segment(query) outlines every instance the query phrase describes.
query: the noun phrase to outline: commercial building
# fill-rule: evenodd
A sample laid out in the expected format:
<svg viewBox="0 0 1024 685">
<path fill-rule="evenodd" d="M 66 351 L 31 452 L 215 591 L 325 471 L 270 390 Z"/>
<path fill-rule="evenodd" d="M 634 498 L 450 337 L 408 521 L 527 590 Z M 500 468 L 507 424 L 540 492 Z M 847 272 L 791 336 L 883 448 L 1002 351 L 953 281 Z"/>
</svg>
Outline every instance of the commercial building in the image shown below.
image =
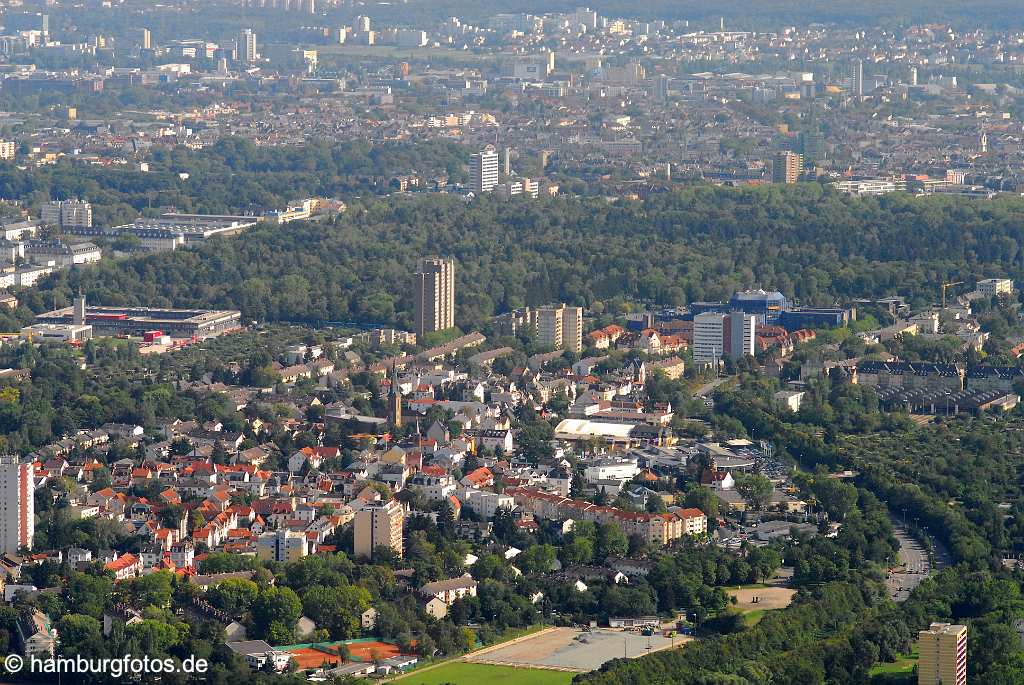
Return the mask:
<svg viewBox="0 0 1024 685">
<path fill-rule="evenodd" d="M 967 627 L 963 625 L 953 625 L 946 623 L 932 623 L 928 629 L 920 631 L 919 638 L 918 685 L 967 685 Z"/>
<path fill-rule="evenodd" d="M 415 324 L 417 339 L 421 341 L 425 334 L 452 328 L 455 324 L 454 314 L 455 304 L 455 265 L 453 260 L 436 257 L 422 259 L 414 276 L 414 302 Z"/>
<path fill-rule="evenodd" d="M 158 218 L 140 218 L 132 223 L 115 227 L 114 231 L 134 233 L 142 238 L 146 231 L 157 231 L 170 232 L 182 236 L 185 242 L 193 242 L 206 239 L 216 235 L 235 235 L 257 224 L 259 218 L 250 216 L 165 213 Z"/>
<path fill-rule="evenodd" d="M 403 553 L 403 533 L 404 511 L 398 502 L 392 500 L 385 503 L 373 503 L 356 512 L 354 523 L 354 553 L 356 557 L 370 558 L 375 549 L 382 546 L 392 548 L 400 557 Z"/>
<path fill-rule="evenodd" d="M 149 332 L 158 330 L 173 338 L 192 338 L 201 339 L 214 336 L 240 327 L 240 311 L 230 310 L 164 309 L 160 308 L 92 306 L 85 306 L 83 301 L 81 307 L 71 306 L 37 315 L 36 322 L 42 324 L 90 324 L 95 336 L 109 336 L 124 335 L 141 336 Z"/>
<path fill-rule="evenodd" d="M 244 63 L 252 63 L 256 61 L 258 56 L 257 52 L 256 35 L 254 31 L 250 29 L 245 29 L 240 34 L 237 40 L 236 48 L 238 61 Z"/>
<path fill-rule="evenodd" d="M 782 152 L 775 157 L 772 170 L 773 176 L 773 183 L 793 184 L 798 181 L 802 171 L 803 163 L 803 155 L 791 152 Z"/>
<path fill-rule="evenodd" d="M 977 290 L 983 295 L 987 297 L 992 297 L 1004 294 L 1012 294 L 1014 290 L 1014 281 L 1010 279 L 984 279 L 977 282 Z"/>
<path fill-rule="evenodd" d="M 561 304 L 556 306 L 538 308 L 535 313 L 536 321 L 537 341 L 543 347 L 554 349 L 563 349 L 578 353 L 582 350 L 583 308 L 577 307 L 571 307 Z"/>
<path fill-rule="evenodd" d="M 879 195 L 896 192 L 897 188 L 895 182 L 885 179 L 863 179 L 857 180 L 838 181 L 832 184 L 837 191 L 852 195 L 862 196 L 873 195 Z"/>
<path fill-rule="evenodd" d="M 20 334 L 21 338 L 35 342 L 83 342 L 92 338 L 92 327 L 88 325 L 64 324 L 52 324 L 40 323 L 27 326 L 22 328 Z"/>
<path fill-rule="evenodd" d="M 14 455 L 0 456 L 0 552 L 7 554 L 16 554 L 21 547 L 32 548 L 34 534 L 34 498 L 33 467 L 31 462 L 21 462 L 18 456 Z"/>
<path fill-rule="evenodd" d="M 91 204 L 77 199 L 51 201 L 42 205 L 40 213 L 42 223 L 57 226 L 61 228 L 91 228 L 93 224 L 93 216 Z"/>
<path fill-rule="evenodd" d="M 729 303 L 730 310 L 736 310 L 757 316 L 762 324 L 774 323 L 778 320 L 782 313 L 789 308 L 789 303 L 786 297 L 779 291 L 767 291 L 759 289 L 753 290 L 739 291 L 734 294 Z"/>
<path fill-rule="evenodd" d="M 470 163 L 471 183 L 471 190 L 477 194 L 491 192 L 498 183 L 499 175 L 499 165 L 498 154 L 493 145 L 489 145 L 482 150 L 472 155 Z"/>
<path fill-rule="evenodd" d="M 693 357 L 696 363 L 715 364 L 725 356 L 735 359 L 754 355 L 757 316 L 736 310 L 728 313 L 712 312 L 701 313 L 694 317 Z"/>
<path fill-rule="evenodd" d="M 965 373 L 964 369 L 954 364 L 939 364 L 926 362 L 874 361 L 867 360 L 858 362 L 855 368 L 854 383 L 877 388 L 924 388 L 934 390 L 950 390 L 958 392 L 964 389 Z"/>
</svg>

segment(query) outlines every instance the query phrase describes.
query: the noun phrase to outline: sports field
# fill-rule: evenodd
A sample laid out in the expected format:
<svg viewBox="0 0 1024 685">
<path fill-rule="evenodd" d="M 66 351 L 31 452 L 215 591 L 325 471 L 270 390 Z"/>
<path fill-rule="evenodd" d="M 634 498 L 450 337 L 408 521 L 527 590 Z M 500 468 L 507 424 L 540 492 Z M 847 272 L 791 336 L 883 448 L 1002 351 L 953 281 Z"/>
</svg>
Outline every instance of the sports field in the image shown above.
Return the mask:
<svg viewBox="0 0 1024 685">
<path fill-rule="evenodd" d="M 429 668 L 420 673 L 415 672 L 398 680 L 399 685 L 442 685 L 446 683 L 457 685 L 568 685 L 574 676 L 573 672 L 460 662 L 450 662 L 434 668 Z"/>
</svg>

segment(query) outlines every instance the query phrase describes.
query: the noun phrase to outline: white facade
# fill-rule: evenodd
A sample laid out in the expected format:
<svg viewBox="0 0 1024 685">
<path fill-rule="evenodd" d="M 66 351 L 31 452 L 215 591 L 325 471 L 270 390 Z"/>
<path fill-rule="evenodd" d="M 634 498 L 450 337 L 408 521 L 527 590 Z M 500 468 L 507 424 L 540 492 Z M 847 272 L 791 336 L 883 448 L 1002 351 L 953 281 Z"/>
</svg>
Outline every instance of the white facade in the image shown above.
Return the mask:
<svg viewBox="0 0 1024 685">
<path fill-rule="evenodd" d="M 489 145 L 479 152 L 472 155 L 470 164 L 471 170 L 471 190 L 478 194 L 490 192 L 497 186 L 499 175 L 499 165 L 498 154 L 493 146 Z"/>
<path fill-rule="evenodd" d="M 693 358 L 696 363 L 715 364 L 724 356 L 724 340 L 725 315 L 717 312 L 707 312 L 694 316 L 693 350 Z"/>
<path fill-rule="evenodd" d="M 988 297 L 1004 294 L 1011 294 L 1014 290 L 1014 282 L 1010 279 L 985 279 L 978 282 L 977 287 L 978 291 Z"/>
<path fill-rule="evenodd" d="M 730 338 L 730 354 L 733 359 L 737 359 L 748 356 L 754 356 L 756 339 L 756 326 L 757 316 L 740 312 L 733 312 L 728 315 L 729 319 Z"/>
<path fill-rule="evenodd" d="M 250 63 L 257 61 L 257 51 L 256 36 L 255 32 L 250 29 L 245 29 L 239 36 L 237 44 L 237 61 Z"/>
<path fill-rule="evenodd" d="M 896 188 L 895 182 L 880 179 L 865 179 L 861 180 L 840 181 L 832 184 L 838 191 L 853 195 L 863 196 L 870 195 L 880 195 L 895 192 Z"/>
<path fill-rule="evenodd" d="M 4 553 L 17 553 L 20 547 L 32 548 L 34 533 L 34 503 L 33 468 L 31 463 L 21 463 L 17 455 L 0 456 L 0 550 Z"/>
<path fill-rule="evenodd" d="M 631 479 L 639 473 L 640 469 L 636 460 L 626 460 L 624 461 L 607 461 L 587 466 L 584 472 L 584 476 L 586 481 L 591 483 L 603 480 L 624 479 Z"/>
<path fill-rule="evenodd" d="M 470 488 L 458 488 L 459 498 L 463 505 L 467 507 L 483 518 L 488 519 L 493 518 L 499 508 L 511 510 L 515 508 L 515 503 L 512 496 Z"/>
</svg>

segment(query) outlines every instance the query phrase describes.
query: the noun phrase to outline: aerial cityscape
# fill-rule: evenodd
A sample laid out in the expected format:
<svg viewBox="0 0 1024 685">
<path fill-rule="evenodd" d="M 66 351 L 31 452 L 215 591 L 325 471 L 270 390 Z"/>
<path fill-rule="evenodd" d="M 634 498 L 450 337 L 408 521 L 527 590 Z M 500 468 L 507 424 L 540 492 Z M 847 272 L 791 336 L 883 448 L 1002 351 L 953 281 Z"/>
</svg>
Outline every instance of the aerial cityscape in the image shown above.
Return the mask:
<svg viewBox="0 0 1024 685">
<path fill-rule="evenodd" d="M 873 2 L 656 0 L 652 3 L 453 0 L 0 0 L 0 683 L 551 685 L 1024 685 L 1024 15 L 1007 0 Z"/>
</svg>

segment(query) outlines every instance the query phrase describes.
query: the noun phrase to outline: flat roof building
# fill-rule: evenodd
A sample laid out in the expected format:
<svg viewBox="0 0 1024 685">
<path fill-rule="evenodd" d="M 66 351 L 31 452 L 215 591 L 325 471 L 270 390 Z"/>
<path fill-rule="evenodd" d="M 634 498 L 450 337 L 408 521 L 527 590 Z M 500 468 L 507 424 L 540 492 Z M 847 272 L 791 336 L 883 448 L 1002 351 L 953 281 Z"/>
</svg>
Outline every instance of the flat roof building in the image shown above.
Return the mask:
<svg viewBox="0 0 1024 685">
<path fill-rule="evenodd" d="M 140 336 L 150 331 L 158 330 L 173 338 L 203 338 L 212 337 L 240 327 L 241 312 L 234 310 L 215 310 L 98 306 L 85 306 L 84 321 L 75 322 L 75 307 L 71 306 L 37 315 L 36 320 L 37 324 L 89 324 L 95 336 L 131 335 Z"/>
<path fill-rule="evenodd" d="M 918 665 L 918 685 L 967 685 L 967 627 L 963 625 L 953 625 L 946 623 L 932 623 L 928 629 L 920 631 L 919 636 L 920 655 Z"/>
</svg>

